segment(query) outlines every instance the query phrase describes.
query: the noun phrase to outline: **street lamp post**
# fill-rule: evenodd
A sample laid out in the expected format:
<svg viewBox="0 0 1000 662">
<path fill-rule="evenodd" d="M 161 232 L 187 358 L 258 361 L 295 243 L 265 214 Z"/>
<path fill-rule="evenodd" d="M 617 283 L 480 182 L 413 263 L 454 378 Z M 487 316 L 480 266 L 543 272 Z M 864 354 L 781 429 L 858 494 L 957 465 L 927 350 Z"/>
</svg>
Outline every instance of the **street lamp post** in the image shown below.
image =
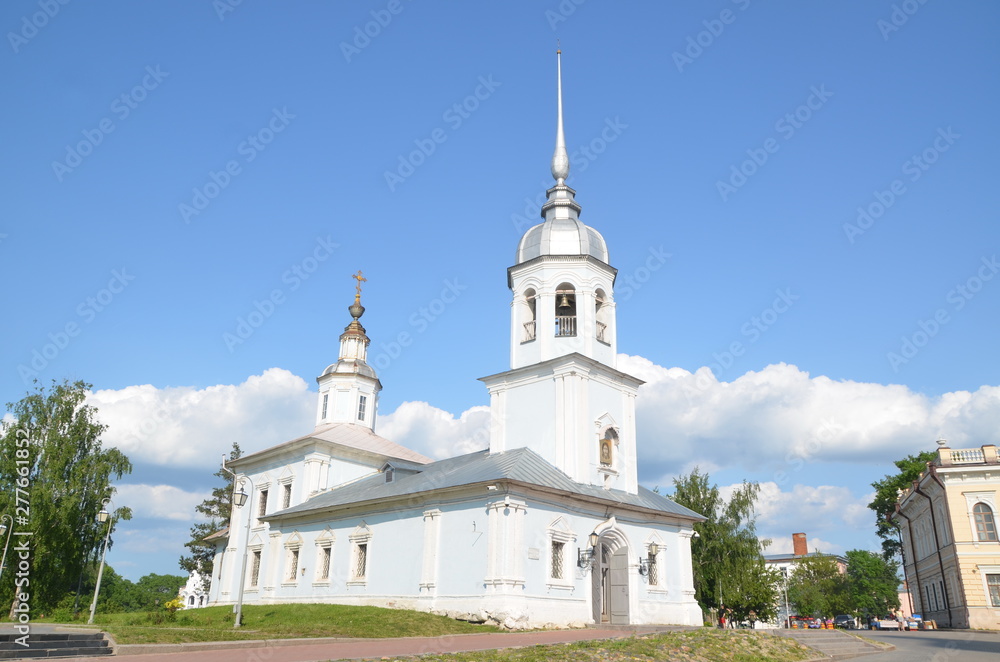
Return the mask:
<svg viewBox="0 0 1000 662">
<path fill-rule="evenodd" d="M 102 523 L 107 522 L 108 526 L 101 559 L 95 590 L 88 621 L 88 625 L 93 624 L 102 578 L 113 519 L 108 511 L 107 506 L 112 503 L 109 498 L 103 502 L 101 510 L 98 515 L 98 522 Z"/>
<path fill-rule="evenodd" d="M 787 594 L 788 571 L 787 567 L 782 567 L 781 572 L 783 576 L 784 611 L 785 617 L 785 626 L 787 629 L 790 625 L 790 617 Z"/>
<path fill-rule="evenodd" d="M 14 519 L 8 514 L 3 514 L 0 518 L 0 536 L 7 532 L 6 542 L 4 546 L 2 558 L 0 561 L 0 578 L 2 574 L 5 567 L 5 561 L 11 536 L 13 532 Z M 10 520 L 10 526 L 3 523 L 4 518 Z"/>
<path fill-rule="evenodd" d="M 246 528 L 246 536 L 242 561 L 240 578 L 238 592 L 238 597 L 235 614 L 234 628 L 239 628 L 242 624 L 242 609 L 244 592 L 246 568 L 247 564 L 251 518 L 250 510 L 248 509 Z M 248 495 L 243 489 L 243 482 L 246 481 L 250 483 L 251 491 L 254 487 L 253 481 L 245 476 L 240 479 L 239 492 L 234 492 L 232 501 L 234 506 L 242 508 L 248 499 Z M 226 456 L 223 454 L 222 465 L 222 469 L 234 477 L 234 483 L 237 477 L 226 465 Z M 229 522 L 233 522 L 232 515 Z"/>
</svg>

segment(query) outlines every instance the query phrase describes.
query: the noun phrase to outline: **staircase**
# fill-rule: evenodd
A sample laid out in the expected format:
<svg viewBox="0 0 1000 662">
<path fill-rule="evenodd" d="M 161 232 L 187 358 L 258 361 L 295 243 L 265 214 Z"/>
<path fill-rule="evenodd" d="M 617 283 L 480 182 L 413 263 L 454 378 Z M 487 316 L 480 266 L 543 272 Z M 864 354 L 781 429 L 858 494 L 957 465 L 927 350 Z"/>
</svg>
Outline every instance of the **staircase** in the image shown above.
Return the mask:
<svg viewBox="0 0 1000 662">
<path fill-rule="evenodd" d="M 70 632 L 68 633 L 32 633 L 28 638 L 27 648 L 16 642 L 20 635 L 0 632 L 0 660 L 37 659 L 84 657 L 113 655 L 113 651 L 104 633 L 80 632 Z"/>
<path fill-rule="evenodd" d="M 772 631 L 777 635 L 793 639 L 822 653 L 834 660 L 846 659 L 883 652 L 893 649 L 880 647 L 866 642 L 845 632 L 837 630 L 829 630 L 785 629 Z"/>
</svg>

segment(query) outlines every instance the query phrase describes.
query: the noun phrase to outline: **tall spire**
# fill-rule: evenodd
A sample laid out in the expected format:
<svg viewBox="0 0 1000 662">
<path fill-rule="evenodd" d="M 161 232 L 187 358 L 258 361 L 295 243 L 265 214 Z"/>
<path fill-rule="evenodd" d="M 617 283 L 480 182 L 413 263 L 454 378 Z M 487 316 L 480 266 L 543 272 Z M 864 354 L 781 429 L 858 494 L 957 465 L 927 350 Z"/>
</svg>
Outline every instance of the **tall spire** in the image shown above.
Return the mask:
<svg viewBox="0 0 1000 662">
<path fill-rule="evenodd" d="M 556 144 L 551 165 L 551 172 L 556 181 L 557 185 L 563 185 L 568 177 L 570 164 L 565 142 L 563 126 L 562 94 L 561 81 L 561 49 L 557 49 L 557 127 Z"/>
</svg>

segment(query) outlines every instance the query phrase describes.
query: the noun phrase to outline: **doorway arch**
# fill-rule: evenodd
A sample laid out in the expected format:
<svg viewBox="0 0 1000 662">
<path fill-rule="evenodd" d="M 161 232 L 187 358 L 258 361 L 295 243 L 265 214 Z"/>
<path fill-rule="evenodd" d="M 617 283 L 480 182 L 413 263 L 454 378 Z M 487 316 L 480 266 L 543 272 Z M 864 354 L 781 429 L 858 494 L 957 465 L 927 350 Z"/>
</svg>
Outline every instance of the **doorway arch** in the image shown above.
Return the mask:
<svg viewBox="0 0 1000 662">
<path fill-rule="evenodd" d="M 618 530 L 612 528 L 600 533 L 594 556 L 592 570 L 592 598 L 594 624 L 630 625 L 630 582 L 628 564 L 628 553 L 629 547 L 625 536 Z"/>
</svg>

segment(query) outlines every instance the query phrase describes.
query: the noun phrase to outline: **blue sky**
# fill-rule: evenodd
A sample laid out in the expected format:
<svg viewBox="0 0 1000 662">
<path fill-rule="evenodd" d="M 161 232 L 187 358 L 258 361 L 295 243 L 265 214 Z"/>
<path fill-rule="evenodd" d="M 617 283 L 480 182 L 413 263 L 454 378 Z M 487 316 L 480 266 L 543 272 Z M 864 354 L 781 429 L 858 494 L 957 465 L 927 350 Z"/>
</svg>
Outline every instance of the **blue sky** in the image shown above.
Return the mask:
<svg viewBox="0 0 1000 662">
<path fill-rule="evenodd" d="M 129 578 L 174 571 L 196 505 L 213 483 L 219 456 L 235 440 L 248 452 L 308 432 L 312 425 L 314 379 L 336 356 L 357 269 L 365 272 L 364 319 L 383 386 L 380 433 L 438 457 L 479 447 L 487 395 L 477 378 L 509 367 L 507 273 L 520 235 L 537 219 L 536 199 L 551 182 L 556 39 L 562 45 L 567 142 L 583 220 L 603 233 L 616 268 L 620 365 L 647 380 L 639 401 L 640 480 L 661 487 L 698 464 L 723 486 L 753 479 L 762 483 L 761 528 L 783 552 L 797 530 L 824 552 L 876 546 L 866 504 L 871 482 L 891 470 L 891 460 L 932 447 L 941 434 L 959 448 L 1000 442 L 998 225 L 997 46 L 1000 8 L 989 2 L 682 3 L 538 2 L 288 2 L 67 3 L 13 0 L 2 5 L 5 157 L 0 163 L 0 271 L 5 281 L 0 394 L 14 402 L 33 379 L 86 379 L 109 427 L 104 443 L 121 447 L 137 464 L 119 493 L 138 513 L 119 533 L 108 561 Z"/>
</svg>

